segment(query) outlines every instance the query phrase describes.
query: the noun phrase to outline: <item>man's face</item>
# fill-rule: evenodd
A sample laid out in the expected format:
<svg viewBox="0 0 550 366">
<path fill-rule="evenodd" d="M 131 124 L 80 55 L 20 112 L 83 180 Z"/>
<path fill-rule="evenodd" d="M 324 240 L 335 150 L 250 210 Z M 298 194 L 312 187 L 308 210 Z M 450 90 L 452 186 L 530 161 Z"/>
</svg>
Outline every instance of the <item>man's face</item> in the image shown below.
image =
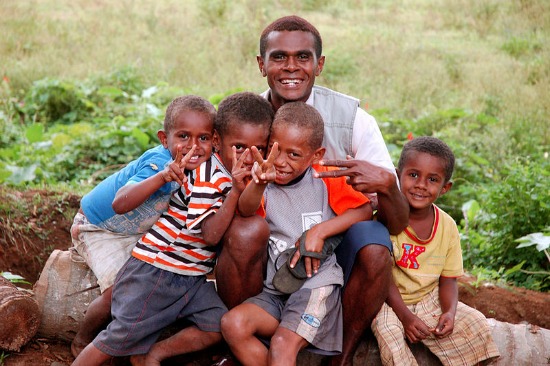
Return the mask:
<svg viewBox="0 0 550 366">
<path fill-rule="evenodd" d="M 315 77 L 321 74 L 324 63 L 324 55 L 318 60 L 315 55 L 314 36 L 310 32 L 297 31 L 275 31 L 270 33 L 267 39 L 267 45 L 265 57 L 257 56 L 258 65 L 263 76 L 267 77 L 267 81 L 271 91 L 271 103 L 277 109 L 286 102 L 297 101 L 307 101 L 315 81 Z"/>
</svg>

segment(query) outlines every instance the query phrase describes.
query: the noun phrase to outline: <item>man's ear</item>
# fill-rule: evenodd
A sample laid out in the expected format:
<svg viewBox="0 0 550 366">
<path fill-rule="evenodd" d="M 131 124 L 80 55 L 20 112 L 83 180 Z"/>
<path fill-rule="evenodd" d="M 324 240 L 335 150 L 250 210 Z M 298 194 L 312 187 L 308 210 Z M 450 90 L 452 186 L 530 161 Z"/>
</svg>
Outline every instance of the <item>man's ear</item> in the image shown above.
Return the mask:
<svg viewBox="0 0 550 366">
<path fill-rule="evenodd" d="M 313 164 L 318 164 L 321 159 L 323 158 L 326 151 L 327 150 L 323 147 L 321 147 L 316 150 L 313 155 Z"/>
<path fill-rule="evenodd" d="M 219 152 L 221 147 L 221 137 L 216 129 L 214 132 L 212 140 L 212 145 L 214 149 L 214 152 Z"/>
<path fill-rule="evenodd" d="M 168 148 L 167 136 L 165 131 L 163 130 L 158 130 L 157 132 L 157 136 L 161 143 L 164 147 L 164 148 Z"/>
<path fill-rule="evenodd" d="M 265 68 L 264 61 L 261 55 L 257 55 L 257 61 L 259 69 L 263 77 L 266 77 L 267 75 Z"/>
<path fill-rule="evenodd" d="M 317 65 L 316 71 L 315 72 L 315 76 L 319 76 L 321 73 L 324 67 L 325 60 L 325 56 L 323 54 L 319 59 Z"/>
<path fill-rule="evenodd" d="M 445 183 L 440 191 L 439 196 L 441 196 L 445 194 L 449 191 L 450 191 L 453 184 L 451 181 L 447 181 L 449 182 Z"/>
</svg>

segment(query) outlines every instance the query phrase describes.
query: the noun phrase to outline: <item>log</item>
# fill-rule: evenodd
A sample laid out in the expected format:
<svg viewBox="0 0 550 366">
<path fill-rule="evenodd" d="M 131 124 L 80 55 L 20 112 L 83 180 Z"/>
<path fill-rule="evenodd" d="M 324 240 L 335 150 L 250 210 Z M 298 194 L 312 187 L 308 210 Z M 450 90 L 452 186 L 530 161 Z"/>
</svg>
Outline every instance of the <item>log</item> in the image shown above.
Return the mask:
<svg viewBox="0 0 550 366">
<path fill-rule="evenodd" d="M 96 277 L 86 264 L 80 255 L 72 251 L 53 250 L 43 269 L 39 278 L 34 287 L 35 297 L 42 314 L 41 323 L 37 334 L 45 338 L 62 340 L 70 342 L 74 337 L 84 317 L 85 312 L 88 306 L 100 293 Z"/>
<path fill-rule="evenodd" d="M 40 317 L 39 308 L 37 303 L 28 292 L 19 289 L 4 277 L 0 275 L 0 350 L 13 351 L 17 352 L 34 337 L 39 327 Z"/>
<path fill-rule="evenodd" d="M 75 334 L 90 302 L 99 295 L 96 279 L 92 272 L 85 264 L 79 256 L 72 255 L 67 251 L 56 250 L 51 254 L 35 287 L 36 298 L 42 313 L 42 319 L 38 334 L 43 337 L 71 341 Z M 527 324 L 514 324 L 488 319 L 488 323 L 501 356 L 493 365 L 501 366 L 510 365 L 547 365 L 550 358 L 550 330 Z M 354 357 L 354 364 L 380 366 L 381 364 L 379 351 L 374 338 L 363 338 Z M 420 365 L 427 366 L 438 366 L 442 364 L 423 344 L 413 344 L 412 350 Z M 320 366 L 325 364 L 327 357 L 305 351 L 299 353 L 297 365 Z M 210 363 L 204 362 L 204 366 L 212 364 L 210 359 Z"/>
</svg>

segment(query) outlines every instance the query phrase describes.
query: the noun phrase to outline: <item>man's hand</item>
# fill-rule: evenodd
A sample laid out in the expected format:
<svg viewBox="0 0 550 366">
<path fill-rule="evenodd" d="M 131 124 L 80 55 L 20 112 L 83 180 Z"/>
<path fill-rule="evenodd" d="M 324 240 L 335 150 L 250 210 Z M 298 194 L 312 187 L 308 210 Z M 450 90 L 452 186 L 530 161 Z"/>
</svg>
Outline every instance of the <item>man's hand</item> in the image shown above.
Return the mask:
<svg viewBox="0 0 550 366">
<path fill-rule="evenodd" d="M 276 177 L 276 172 L 273 164 L 275 160 L 279 155 L 278 144 L 279 143 L 275 142 L 272 147 L 266 161 L 254 145 L 251 149 L 255 161 L 251 171 L 252 177 L 256 184 L 266 184 L 275 181 Z"/>
<path fill-rule="evenodd" d="M 387 191 L 388 175 L 392 175 L 394 174 L 381 167 L 372 164 L 366 161 L 353 159 L 351 156 L 347 156 L 347 160 L 322 160 L 319 165 L 341 168 L 338 170 L 334 170 L 322 172 L 318 172 L 315 176 L 319 178 L 331 178 L 347 176 L 347 183 L 353 187 L 356 190 L 363 193 L 374 193 L 382 191 Z"/>
<path fill-rule="evenodd" d="M 197 146 L 195 144 L 184 157 L 183 155 L 183 146 L 179 145 L 175 148 L 177 149 L 176 156 L 173 162 L 169 164 L 169 166 L 164 169 L 161 174 L 166 184 L 167 183 L 173 181 L 177 182 L 180 186 L 184 184 L 187 180 L 184 172 L 187 164 L 193 155 L 195 151 Z"/>
</svg>

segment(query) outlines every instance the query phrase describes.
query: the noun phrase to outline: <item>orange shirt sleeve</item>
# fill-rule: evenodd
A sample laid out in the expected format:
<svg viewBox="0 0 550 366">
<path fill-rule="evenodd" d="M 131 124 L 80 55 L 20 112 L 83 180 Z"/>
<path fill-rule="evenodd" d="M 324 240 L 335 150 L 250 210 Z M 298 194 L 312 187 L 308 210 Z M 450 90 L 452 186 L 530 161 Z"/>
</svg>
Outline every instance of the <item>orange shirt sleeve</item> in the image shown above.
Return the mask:
<svg viewBox="0 0 550 366">
<path fill-rule="evenodd" d="M 350 185 L 346 183 L 346 177 L 339 177 L 335 178 L 322 178 L 328 190 L 329 204 L 336 214 L 339 215 L 349 208 L 356 208 L 370 201 L 364 194 L 353 189 Z M 313 167 L 315 171 L 320 172 L 336 170 L 339 168 L 320 166 L 322 165 L 314 165 Z"/>
</svg>

